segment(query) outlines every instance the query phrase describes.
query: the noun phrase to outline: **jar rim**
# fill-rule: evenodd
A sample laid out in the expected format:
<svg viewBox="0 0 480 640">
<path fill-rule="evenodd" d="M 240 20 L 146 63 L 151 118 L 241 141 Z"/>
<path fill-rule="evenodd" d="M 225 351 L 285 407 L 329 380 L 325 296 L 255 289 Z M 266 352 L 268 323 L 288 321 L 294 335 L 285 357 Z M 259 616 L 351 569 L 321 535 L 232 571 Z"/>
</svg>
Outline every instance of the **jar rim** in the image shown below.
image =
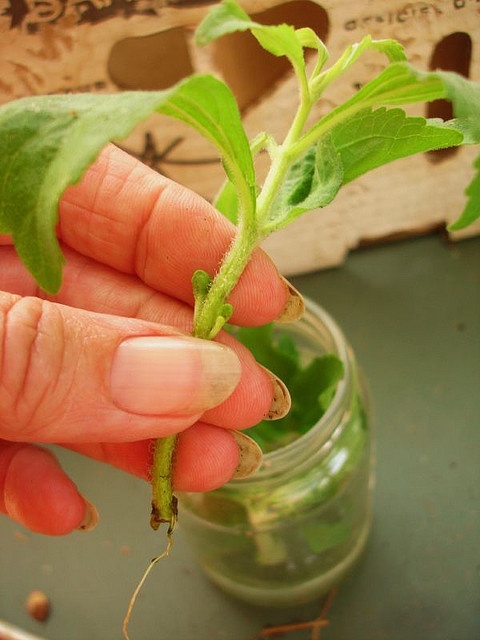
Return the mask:
<svg viewBox="0 0 480 640">
<path fill-rule="evenodd" d="M 350 397 L 352 364 L 353 357 L 347 340 L 339 326 L 330 314 L 322 306 L 305 296 L 305 314 L 296 324 L 304 322 L 313 321 L 320 323 L 327 332 L 333 346 L 330 352 L 335 354 L 341 361 L 344 367 L 344 375 L 338 383 L 333 397 L 327 409 L 320 419 L 308 431 L 291 442 L 275 450 L 264 454 L 263 464 L 254 475 L 243 479 L 229 481 L 226 486 L 237 486 L 255 483 L 279 474 L 286 466 L 291 467 L 293 459 L 302 455 L 309 443 L 314 443 L 317 450 L 322 443 L 319 439 L 326 442 L 331 435 L 335 423 L 334 418 L 344 411 L 346 400 Z"/>
</svg>

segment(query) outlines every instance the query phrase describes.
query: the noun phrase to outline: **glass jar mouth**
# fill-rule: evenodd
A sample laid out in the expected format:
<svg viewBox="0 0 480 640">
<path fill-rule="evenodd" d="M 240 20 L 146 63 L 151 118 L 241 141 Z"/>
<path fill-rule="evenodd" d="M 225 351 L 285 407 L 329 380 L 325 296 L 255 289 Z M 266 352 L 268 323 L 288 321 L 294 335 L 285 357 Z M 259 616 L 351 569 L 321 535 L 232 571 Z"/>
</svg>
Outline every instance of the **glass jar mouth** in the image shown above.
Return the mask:
<svg viewBox="0 0 480 640">
<path fill-rule="evenodd" d="M 226 486 L 238 487 L 242 485 L 252 484 L 282 473 L 286 467 L 291 468 L 295 461 L 304 459 L 305 455 L 310 456 L 313 450 L 317 451 L 328 441 L 338 424 L 340 415 L 345 412 L 345 408 L 350 399 L 352 384 L 352 369 L 353 357 L 350 346 L 340 328 L 327 311 L 310 299 L 305 298 L 305 313 L 302 318 L 291 325 L 281 325 L 282 329 L 289 327 L 297 333 L 306 333 L 310 338 L 312 342 L 317 342 L 324 352 L 336 355 L 342 362 L 344 369 L 344 374 L 338 384 L 330 404 L 320 420 L 305 433 L 293 441 L 273 451 L 264 454 L 264 460 L 258 471 L 251 477 L 239 480 L 231 480 Z"/>
</svg>

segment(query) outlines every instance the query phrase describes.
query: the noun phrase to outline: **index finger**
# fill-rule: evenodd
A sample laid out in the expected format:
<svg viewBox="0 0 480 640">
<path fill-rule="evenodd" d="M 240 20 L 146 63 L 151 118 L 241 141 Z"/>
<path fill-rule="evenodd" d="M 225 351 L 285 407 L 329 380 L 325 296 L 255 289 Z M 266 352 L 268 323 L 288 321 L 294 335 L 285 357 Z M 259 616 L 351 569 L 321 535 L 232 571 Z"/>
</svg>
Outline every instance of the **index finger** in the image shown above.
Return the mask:
<svg viewBox="0 0 480 640">
<path fill-rule="evenodd" d="M 151 287 L 193 305 L 191 278 L 195 269 L 202 269 L 213 276 L 230 245 L 235 231 L 234 226 L 199 195 L 159 174 L 111 144 L 87 171 L 80 184 L 69 188 L 64 195 L 60 204 L 59 232 L 63 241 L 80 253 L 125 273 L 134 274 Z M 262 324 L 272 321 L 281 314 L 288 301 L 288 288 L 272 261 L 261 249 L 256 249 L 230 299 L 234 309 L 232 321 L 242 324 Z"/>
</svg>

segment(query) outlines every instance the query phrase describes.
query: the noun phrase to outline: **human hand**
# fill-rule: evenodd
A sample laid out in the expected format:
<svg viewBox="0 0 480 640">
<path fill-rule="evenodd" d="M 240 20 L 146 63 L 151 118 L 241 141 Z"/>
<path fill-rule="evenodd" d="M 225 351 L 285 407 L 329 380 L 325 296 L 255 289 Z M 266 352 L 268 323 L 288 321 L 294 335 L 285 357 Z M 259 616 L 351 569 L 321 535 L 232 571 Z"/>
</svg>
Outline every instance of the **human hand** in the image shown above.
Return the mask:
<svg viewBox="0 0 480 640">
<path fill-rule="evenodd" d="M 147 479 L 150 467 L 152 439 L 179 432 L 174 476 L 175 490 L 208 491 L 231 479 L 239 463 L 239 448 L 232 430 L 247 428 L 264 418 L 283 391 L 240 344 L 223 332 L 214 343 L 191 338 L 193 297 L 190 276 L 198 267 L 212 274 L 232 240 L 233 226 L 202 198 L 154 172 L 114 146 L 108 146 L 87 172 L 79 185 L 69 188 L 60 202 L 58 232 L 66 259 L 62 289 L 55 297 L 43 294 L 18 260 L 9 237 L 0 235 L 0 510 L 33 531 L 56 535 L 91 526 L 96 517 L 94 508 L 86 501 L 50 452 L 37 443 L 57 443 Z M 230 299 L 234 308 L 232 322 L 245 325 L 262 324 L 283 316 L 296 317 L 302 304 L 291 291 L 266 254 L 257 250 Z"/>
</svg>

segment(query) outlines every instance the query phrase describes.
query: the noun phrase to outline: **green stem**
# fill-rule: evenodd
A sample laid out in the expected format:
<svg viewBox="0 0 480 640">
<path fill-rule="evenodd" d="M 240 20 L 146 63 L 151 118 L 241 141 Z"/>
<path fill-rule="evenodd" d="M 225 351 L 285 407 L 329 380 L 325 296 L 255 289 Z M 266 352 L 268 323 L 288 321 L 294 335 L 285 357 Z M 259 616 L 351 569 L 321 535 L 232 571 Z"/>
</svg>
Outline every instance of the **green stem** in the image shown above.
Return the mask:
<svg viewBox="0 0 480 640">
<path fill-rule="evenodd" d="M 306 90 L 301 91 L 301 100 L 293 121 L 286 135 L 282 145 L 277 147 L 275 156 L 273 159 L 262 189 L 257 201 L 257 217 L 258 223 L 261 229 L 268 229 L 268 222 L 269 212 L 276 195 L 284 180 L 287 172 L 294 161 L 301 155 L 301 151 L 295 149 L 295 145 L 297 141 L 301 136 L 312 107 L 312 104 Z"/>
<path fill-rule="evenodd" d="M 229 251 L 223 260 L 222 265 L 202 303 L 195 310 L 193 336 L 205 339 L 213 339 L 222 326 L 221 312 L 229 295 L 236 284 L 258 242 L 256 227 L 244 224 L 237 228 L 237 233 Z M 173 493 L 172 480 L 172 473 L 177 436 L 173 435 L 156 440 L 155 445 L 151 475 L 152 497 L 151 527 L 156 530 L 163 521 L 169 523 L 169 532 L 173 531 L 177 518 L 177 499 Z"/>
<path fill-rule="evenodd" d="M 257 230 L 249 225 L 240 225 L 237 234 L 216 275 L 205 298 L 195 312 L 193 336 L 212 340 L 221 328 L 217 321 L 221 315 L 223 307 L 231 292 L 237 283 L 259 241 Z"/>
<path fill-rule="evenodd" d="M 352 117 L 365 108 L 365 102 L 361 103 L 352 100 L 350 104 L 344 103 L 341 108 L 333 110 L 327 114 L 315 125 L 302 136 L 292 144 L 291 152 L 297 157 L 309 150 L 323 136 L 329 131 L 342 122 Z M 367 108 L 374 105 L 374 101 L 371 105 L 367 103 Z"/>
<path fill-rule="evenodd" d="M 150 524 L 153 529 L 157 530 L 160 524 L 165 522 L 169 524 L 168 535 L 172 533 L 176 523 L 177 517 L 177 500 L 173 493 L 172 483 L 171 479 L 176 443 L 176 436 L 174 435 L 155 440 L 155 444 L 151 474 L 152 496 L 152 506 Z"/>
<path fill-rule="evenodd" d="M 262 238 L 262 229 L 267 226 L 269 210 L 277 192 L 284 179 L 286 173 L 297 156 L 291 153 L 294 144 L 301 135 L 312 106 L 308 92 L 307 84 L 302 87 L 300 103 L 291 126 L 281 147 L 277 147 L 276 152 L 255 209 L 255 202 L 246 186 L 239 195 L 240 211 L 236 236 L 205 296 L 196 301 L 194 317 L 193 336 L 204 339 L 213 339 L 226 321 L 225 310 L 226 301 L 237 283 L 247 264 L 254 249 Z M 156 440 L 152 472 L 152 505 L 151 526 L 156 530 L 161 522 L 169 522 L 172 531 L 177 517 L 177 502 L 172 489 L 172 472 L 176 442 L 176 435 Z M 244 184 L 242 180 L 237 184 Z"/>
<path fill-rule="evenodd" d="M 311 108 L 310 103 L 300 105 L 298 112 L 290 130 L 285 139 L 284 143 L 277 150 L 277 154 L 273 160 L 261 193 L 257 201 L 257 217 L 259 225 L 265 236 L 275 229 L 269 225 L 269 212 L 276 195 L 285 179 L 285 175 L 292 164 L 315 144 L 330 130 L 343 121 L 354 115 L 364 107 L 366 103 L 358 104 L 352 99 L 352 104 L 337 110 L 332 111 L 324 117 L 315 125 L 304 134 L 303 129 Z"/>
</svg>

